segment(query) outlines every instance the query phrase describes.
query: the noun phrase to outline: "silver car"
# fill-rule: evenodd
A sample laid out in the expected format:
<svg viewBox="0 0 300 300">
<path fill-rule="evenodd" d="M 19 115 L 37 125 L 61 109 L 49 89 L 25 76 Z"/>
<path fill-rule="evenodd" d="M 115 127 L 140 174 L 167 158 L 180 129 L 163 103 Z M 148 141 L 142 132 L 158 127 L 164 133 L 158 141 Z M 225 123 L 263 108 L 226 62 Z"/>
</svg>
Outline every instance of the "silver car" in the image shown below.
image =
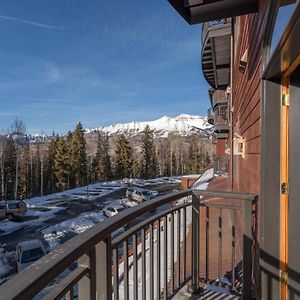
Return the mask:
<svg viewBox="0 0 300 300">
<path fill-rule="evenodd" d="M 108 217 L 111 217 L 125 210 L 126 209 L 122 206 L 108 206 L 103 209 L 103 211 L 104 215 Z"/>
<path fill-rule="evenodd" d="M 35 261 L 39 259 L 45 255 L 46 251 L 41 241 L 37 239 L 32 240 L 24 241 L 23 241 L 16 246 L 16 257 L 17 271 L 19 272 L 27 267 Z"/>
</svg>

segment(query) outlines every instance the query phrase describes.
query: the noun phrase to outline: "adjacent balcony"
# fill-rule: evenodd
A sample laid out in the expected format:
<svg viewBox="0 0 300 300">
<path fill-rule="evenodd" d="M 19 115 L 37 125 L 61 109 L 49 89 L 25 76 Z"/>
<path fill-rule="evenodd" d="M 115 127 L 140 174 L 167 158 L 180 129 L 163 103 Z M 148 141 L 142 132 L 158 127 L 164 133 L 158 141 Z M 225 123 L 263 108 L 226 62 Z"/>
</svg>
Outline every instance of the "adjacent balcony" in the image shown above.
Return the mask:
<svg viewBox="0 0 300 300">
<path fill-rule="evenodd" d="M 211 104 L 213 108 L 217 108 L 215 107 L 219 105 L 226 104 L 227 106 L 228 101 L 227 94 L 225 90 L 216 90 L 212 89 L 209 91 L 209 95 L 211 102 Z"/>
<path fill-rule="evenodd" d="M 241 1 L 231 0 L 168 0 L 170 3 L 185 20 L 190 24 L 196 24 L 218 19 L 238 16 L 240 15 L 253 13 L 258 11 L 258 0 L 245 0 Z"/>
<path fill-rule="evenodd" d="M 257 257 L 255 251 L 256 232 L 254 226 L 256 217 L 255 210 L 257 199 L 255 195 L 235 193 L 211 192 L 199 190 L 187 190 L 159 197 L 129 209 L 98 224 L 68 241 L 3 284 L 0 288 L 1 299 L 69 299 L 169 299 L 176 296 L 183 288 L 200 296 L 207 292 L 208 286 L 217 285 L 220 290 L 227 290 L 222 299 L 227 299 L 226 296 L 249 299 L 254 295 L 253 275 L 257 272 L 252 267 Z"/>
<path fill-rule="evenodd" d="M 214 125 L 214 119 L 215 115 L 214 117 L 214 112 L 212 108 L 209 108 L 207 113 L 208 115 L 208 123 L 212 125 Z"/>
<path fill-rule="evenodd" d="M 204 76 L 209 84 L 215 89 L 225 89 L 229 85 L 230 79 L 230 68 L 231 26 L 231 19 L 222 19 L 217 21 L 209 22 L 203 24 L 202 33 L 202 51 L 201 55 L 202 69 Z"/>
<path fill-rule="evenodd" d="M 215 114 L 214 121 L 214 125 L 213 129 L 214 133 L 218 139 L 227 138 L 228 138 L 229 131 L 228 112 L 228 106 L 226 105 L 218 105 L 214 110 L 214 116 Z"/>
</svg>

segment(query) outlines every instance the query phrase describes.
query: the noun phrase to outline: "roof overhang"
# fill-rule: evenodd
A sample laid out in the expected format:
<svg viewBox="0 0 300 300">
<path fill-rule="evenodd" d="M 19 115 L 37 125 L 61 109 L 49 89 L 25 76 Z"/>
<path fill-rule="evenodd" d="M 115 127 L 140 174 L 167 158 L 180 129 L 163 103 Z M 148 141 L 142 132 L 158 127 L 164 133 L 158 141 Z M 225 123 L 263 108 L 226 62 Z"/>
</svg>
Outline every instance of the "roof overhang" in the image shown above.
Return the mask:
<svg viewBox="0 0 300 300">
<path fill-rule="evenodd" d="M 219 19 L 254 13 L 258 11 L 258 0 L 194 0 L 167 0 L 185 20 L 191 25 Z"/>
</svg>

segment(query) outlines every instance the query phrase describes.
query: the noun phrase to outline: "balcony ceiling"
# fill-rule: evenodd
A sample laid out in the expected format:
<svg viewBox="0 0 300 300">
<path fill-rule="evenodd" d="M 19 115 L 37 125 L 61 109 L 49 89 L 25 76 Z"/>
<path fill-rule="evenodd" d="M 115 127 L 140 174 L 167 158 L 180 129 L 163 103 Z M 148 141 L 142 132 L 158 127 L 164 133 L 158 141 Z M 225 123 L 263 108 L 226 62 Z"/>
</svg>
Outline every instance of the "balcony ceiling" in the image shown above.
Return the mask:
<svg viewBox="0 0 300 300">
<path fill-rule="evenodd" d="M 212 88 L 217 89 L 225 89 L 229 85 L 230 77 L 230 50 L 231 22 L 229 21 L 215 25 L 211 25 L 209 22 L 204 24 L 202 34 L 202 40 L 203 46 L 201 56 L 202 70 L 205 78 Z"/>
<path fill-rule="evenodd" d="M 169 2 L 184 19 L 191 25 L 205 22 L 219 19 L 254 13 L 258 11 L 258 0 L 198 0 L 168 0 Z"/>
</svg>

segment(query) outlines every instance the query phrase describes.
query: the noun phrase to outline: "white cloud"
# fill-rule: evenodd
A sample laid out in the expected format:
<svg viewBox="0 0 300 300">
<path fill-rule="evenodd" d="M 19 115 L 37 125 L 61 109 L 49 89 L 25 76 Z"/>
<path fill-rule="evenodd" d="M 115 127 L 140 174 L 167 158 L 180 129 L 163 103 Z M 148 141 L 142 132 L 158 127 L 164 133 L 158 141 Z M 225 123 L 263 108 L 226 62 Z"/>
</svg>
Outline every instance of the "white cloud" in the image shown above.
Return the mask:
<svg viewBox="0 0 300 300">
<path fill-rule="evenodd" d="M 43 23 L 37 22 L 32 21 L 18 18 L 13 17 L 4 15 L 0 15 L 0 19 L 16 22 L 23 23 L 25 24 L 34 26 L 42 28 L 57 30 L 64 30 L 68 28 L 61 26 L 56 26 Z"/>
</svg>

